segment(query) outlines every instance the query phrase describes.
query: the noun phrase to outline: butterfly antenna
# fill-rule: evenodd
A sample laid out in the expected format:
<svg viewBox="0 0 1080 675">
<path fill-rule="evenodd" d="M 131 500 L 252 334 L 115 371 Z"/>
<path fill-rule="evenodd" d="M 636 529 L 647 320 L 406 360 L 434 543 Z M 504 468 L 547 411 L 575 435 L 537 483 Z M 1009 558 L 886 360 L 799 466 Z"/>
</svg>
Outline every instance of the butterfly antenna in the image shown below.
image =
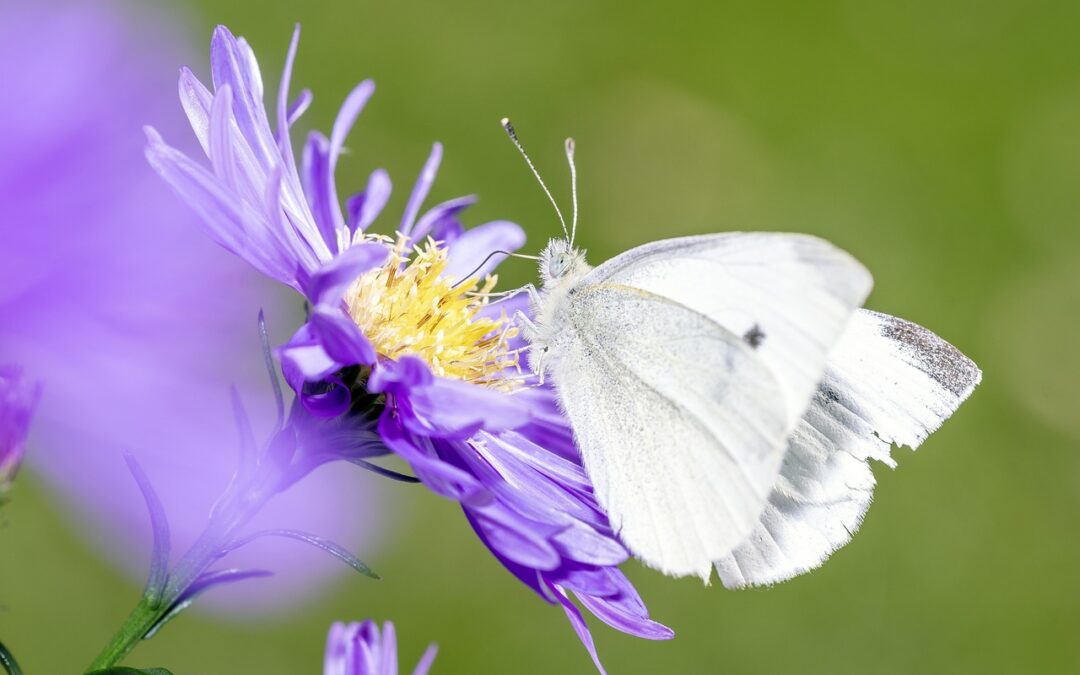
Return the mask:
<svg viewBox="0 0 1080 675">
<path fill-rule="evenodd" d="M 573 206 L 572 225 L 569 239 L 571 246 L 573 246 L 578 220 L 577 174 L 574 158 L 575 143 L 573 138 L 567 138 L 565 142 L 565 149 L 571 175 L 572 201 Z"/>
<path fill-rule="evenodd" d="M 500 121 L 502 126 L 524 159 L 553 206 L 556 212 L 566 236 L 569 240 L 571 237 L 566 225 L 566 222 L 558 205 L 523 146 L 519 140 L 515 130 L 508 118 L 504 118 Z"/>
<path fill-rule="evenodd" d="M 469 279 L 488 263 L 487 262 L 496 255 L 503 255 L 518 258 L 538 261 L 540 258 L 536 256 L 515 253 L 503 250 L 495 250 L 490 253 L 471 271 L 451 286 L 451 289 L 456 288 Z"/>
</svg>

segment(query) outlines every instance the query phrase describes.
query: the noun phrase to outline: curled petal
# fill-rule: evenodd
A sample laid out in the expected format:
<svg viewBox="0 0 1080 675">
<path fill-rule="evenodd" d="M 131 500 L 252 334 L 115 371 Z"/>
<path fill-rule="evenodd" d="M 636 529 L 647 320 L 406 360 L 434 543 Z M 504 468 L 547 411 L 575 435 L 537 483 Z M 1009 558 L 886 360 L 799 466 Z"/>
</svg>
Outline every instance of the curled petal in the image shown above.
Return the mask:
<svg viewBox="0 0 1080 675">
<path fill-rule="evenodd" d="M 374 348 L 357 326 L 339 307 L 318 306 L 313 310 L 310 320 L 312 331 L 327 354 L 340 366 L 345 366 L 362 364 L 369 365 L 375 362 L 376 354 Z"/>
<path fill-rule="evenodd" d="M 293 390 L 299 392 L 306 382 L 319 380 L 329 375 L 341 366 L 331 358 L 317 338 L 310 324 L 305 322 L 296 332 L 286 345 L 280 348 L 278 352 L 284 378 Z"/>
</svg>

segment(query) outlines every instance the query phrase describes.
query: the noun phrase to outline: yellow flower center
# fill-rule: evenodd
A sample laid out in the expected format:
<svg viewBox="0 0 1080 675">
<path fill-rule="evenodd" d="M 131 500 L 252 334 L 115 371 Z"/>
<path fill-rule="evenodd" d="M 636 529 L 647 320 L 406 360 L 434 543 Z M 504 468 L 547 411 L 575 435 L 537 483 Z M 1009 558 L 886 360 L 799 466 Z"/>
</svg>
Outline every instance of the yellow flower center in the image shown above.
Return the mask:
<svg viewBox="0 0 1080 675">
<path fill-rule="evenodd" d="M 422 246 L 415 247 L 411 260 L 405 253 L 406 238 L 399 236 L 391 250 L 387 260 L 381 267 L 368 271 L 355 281 L 345 296 L 349 313 L 380 355 L 394 360 L 407 354 L 422 358 L 436 375 L 503 389 L 513 389 L 516 380 L 504 377 L 506 368 L 518 368 L 518 354 L 507 346 L 507 340 L 518 334 L 505 315 L 495 319 L 477 317 L 478 312 L 488 304 L 487 296 L 495 285 L 497 278 L 490 274 L 481 282 L 475 277 L 454 283 L 441 276 L 447 264 L 447 251 L 430 239 Z"/>
</svg>

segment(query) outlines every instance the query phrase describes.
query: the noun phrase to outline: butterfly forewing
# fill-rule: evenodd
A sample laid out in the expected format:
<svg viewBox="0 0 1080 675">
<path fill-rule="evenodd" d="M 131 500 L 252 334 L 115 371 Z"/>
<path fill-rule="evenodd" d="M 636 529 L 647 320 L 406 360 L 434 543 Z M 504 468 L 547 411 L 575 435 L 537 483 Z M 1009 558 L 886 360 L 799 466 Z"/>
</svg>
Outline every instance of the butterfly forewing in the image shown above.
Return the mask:
<svg viewBox="0 0 1080 675">
<path fill-rule="evenodd" d="M 581 282 L 582 286 L 599 283 L 627 285 L 671 299 L 699 313 L 755 346 L 758 355 L 780 383 L 788 427 L 791 431 L 802 416 L 821 378 L 828 352 L 838 340 L 854 310 L 862 304 L 873 283 L 867 270 L 847 253 L 820 239 L 805 235 L 774 233 L 724 233 L 666 240 L 637 247 L 596 268 Z"/>
<path fill-rule="evenodd" d="M 605 283 L 576 287 L 552 314 L 550 370 L 574 431 L 597 496 L 627 547 L 646 563 L 669 574 L 710 576 L 712 562 L 731 551 L 755 526 L 779 471 L 787 434 L 787 414 L 779 381 L 744 339 L 708 317 L 672 299 L 625 285 Z"/>
</svg>

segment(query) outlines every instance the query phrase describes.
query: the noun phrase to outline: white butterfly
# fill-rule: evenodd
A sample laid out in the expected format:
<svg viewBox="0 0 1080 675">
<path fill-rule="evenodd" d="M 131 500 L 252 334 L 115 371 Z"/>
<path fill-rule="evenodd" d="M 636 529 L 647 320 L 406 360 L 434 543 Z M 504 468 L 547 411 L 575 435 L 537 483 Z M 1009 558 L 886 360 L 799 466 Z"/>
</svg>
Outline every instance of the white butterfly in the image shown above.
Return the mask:
<svg viewBox="0 0 1080 675">
<path fill-rule="evenodd" d="M 825 241 L 804 234 L 728 233 L 671 239 L 639 246 L 592 269 L 572 243 L 578 217 L 572 141 L 566 142 L 574 182 L 574 226 L 564 240 L 552 240 L 540 255 L 541 290 L 530 289 L 534 319 L 525 323 L 533 369 L 552 380 L 571 425 L 598 500 L 626 547 L 644 563 L 672 576 L 696 575 L 708 581 L 714 564 L 727 587 L 779 582 L 818 566 L 856 530 L 870 502 L 874 479 L 867 461 L 872 458 L 894 465 L 888 454 L 892 443 L 916 447 L 953 412 L 982 378 L 978 367 L 955 348 L 918 325 L 860 308 L 872 287 L 871 275 L 854 258 Z M 536 172 L 506 120 L 503 125 Z"/>
</svg>

